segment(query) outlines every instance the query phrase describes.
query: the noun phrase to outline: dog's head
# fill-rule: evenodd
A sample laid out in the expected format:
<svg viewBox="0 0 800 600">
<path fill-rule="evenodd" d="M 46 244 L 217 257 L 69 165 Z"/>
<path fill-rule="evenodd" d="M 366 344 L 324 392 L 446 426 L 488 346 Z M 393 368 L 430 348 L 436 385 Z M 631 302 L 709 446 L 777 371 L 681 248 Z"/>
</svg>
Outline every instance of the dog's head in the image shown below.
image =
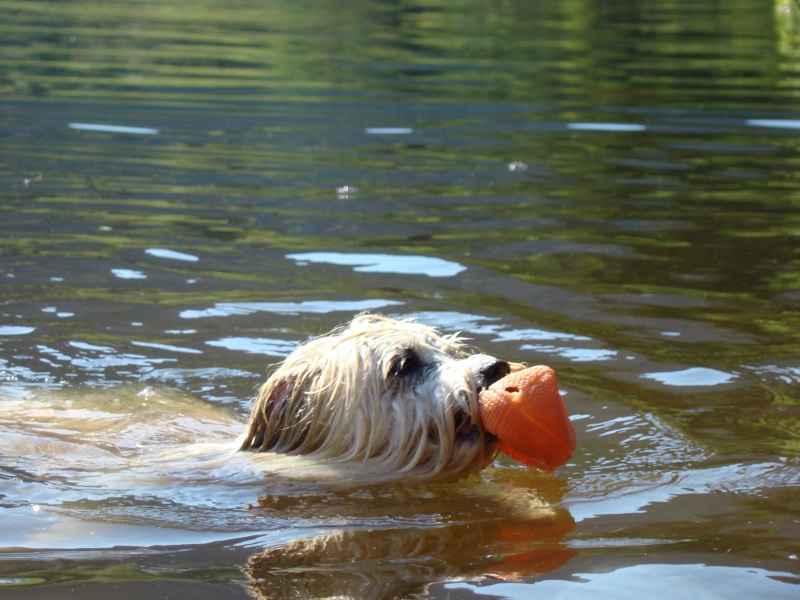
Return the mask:
<svg viewBox="0 0 800 600">
<path fill-rule="evenodd" d="M 283 362 L 259 390 L 241 449 L 303 456 L 314 461 L 326 463 L 355 463 L 366 481 L 394 480 L 441 481 L 456 479 L 484 468 L 496 454 L 496 439 L 484 430 L 479 420 L 478 393 L 510 372 L 512 367 L 507 362 L 471 351 L 457 335 L 443 336 L 436 329 L 408 320 L 397 320 L 375 315 L 360 315 L 344 328 L 302 344 Z"/>
</svg>

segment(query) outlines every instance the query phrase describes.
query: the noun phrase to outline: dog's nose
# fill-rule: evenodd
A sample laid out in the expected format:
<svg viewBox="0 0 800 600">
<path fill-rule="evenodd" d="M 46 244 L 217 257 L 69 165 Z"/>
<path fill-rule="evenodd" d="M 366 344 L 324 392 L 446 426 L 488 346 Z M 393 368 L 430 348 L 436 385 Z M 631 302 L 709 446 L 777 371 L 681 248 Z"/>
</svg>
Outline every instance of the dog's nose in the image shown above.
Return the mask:
<svg viewBox="0 0 800 600">
<path fill-rule="evenodd" d="M 506 376 L 510 373 L 510 366 L 508 362 L 499 359 L 481 368 L 480 373 L 483 379 L 483 387 L 487 387 Z"/>
</svg>

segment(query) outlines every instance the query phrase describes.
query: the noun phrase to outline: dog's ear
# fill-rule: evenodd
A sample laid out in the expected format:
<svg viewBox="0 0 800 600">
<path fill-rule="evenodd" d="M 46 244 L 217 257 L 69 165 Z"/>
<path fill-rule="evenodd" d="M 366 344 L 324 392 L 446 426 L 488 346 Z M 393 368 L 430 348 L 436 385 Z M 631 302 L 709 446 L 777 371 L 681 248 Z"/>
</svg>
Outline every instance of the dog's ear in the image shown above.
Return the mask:
<svg viewBox="0 0 800 600">
<path fill-rule="evenodd" d="M 274 376 L 261 386 L 255 397 L 247 430 L 243 441 L 240 450 L 253 450 L 263 452 L 271 450 L 276 443 L 274 432 L 276 428 L 274 422 L 281 413 L 285 412 L 285 405 L 293 387 L 287 379 Z"/>
</svg>

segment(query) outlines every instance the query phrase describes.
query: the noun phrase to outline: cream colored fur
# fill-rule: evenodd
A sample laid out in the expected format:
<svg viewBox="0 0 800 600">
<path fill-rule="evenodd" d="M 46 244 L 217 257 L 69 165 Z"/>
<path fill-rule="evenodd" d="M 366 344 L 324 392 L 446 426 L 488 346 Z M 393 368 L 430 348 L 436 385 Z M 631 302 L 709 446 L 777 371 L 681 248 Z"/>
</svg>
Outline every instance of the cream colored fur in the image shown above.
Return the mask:
<svg viewBox="0 0 800 600">
<path fill-rule="evenodd" d="M 304 343 L 275 370 L 257 394 L 241 449 L 301 457 L 290 465 L 275 461 L 274 467 L 295 478 L 316 479 L 321 473 L 333 479 L 340 477 L 369 483 L 390 480 L 440 481 L 454 480 L 483 469 L 495 457 L 496 440 L 482 429 L 478 409 L 478 392 L 498 377 L 507 373 L 510 365 L 484 354 L 473 353 L 458 335 L 443 336 L 435 329 L 410 320 L 397 320 L 370 314 L 357 316 L 349 325 Z"/>
</svg>

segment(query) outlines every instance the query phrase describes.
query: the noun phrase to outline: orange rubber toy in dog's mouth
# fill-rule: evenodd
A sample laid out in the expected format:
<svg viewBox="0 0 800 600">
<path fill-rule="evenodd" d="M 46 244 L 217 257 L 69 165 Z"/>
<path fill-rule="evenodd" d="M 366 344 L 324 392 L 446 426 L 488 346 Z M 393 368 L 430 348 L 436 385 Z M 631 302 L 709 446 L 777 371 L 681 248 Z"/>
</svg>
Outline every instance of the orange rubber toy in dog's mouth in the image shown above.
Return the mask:
<svg viewBox="0 0 800 600">
<path fill-rule="evenodd" d="M 560 394 L 555 373 L 549 367 L 540 365 L 513 372 L 479 393 L 479 410 L 484 429 L 498 438 L 500 451 L 525 465 L 550 472 L 563 465 L 569 460 L 576 446 L 575 432 Z"/>
</svg>

